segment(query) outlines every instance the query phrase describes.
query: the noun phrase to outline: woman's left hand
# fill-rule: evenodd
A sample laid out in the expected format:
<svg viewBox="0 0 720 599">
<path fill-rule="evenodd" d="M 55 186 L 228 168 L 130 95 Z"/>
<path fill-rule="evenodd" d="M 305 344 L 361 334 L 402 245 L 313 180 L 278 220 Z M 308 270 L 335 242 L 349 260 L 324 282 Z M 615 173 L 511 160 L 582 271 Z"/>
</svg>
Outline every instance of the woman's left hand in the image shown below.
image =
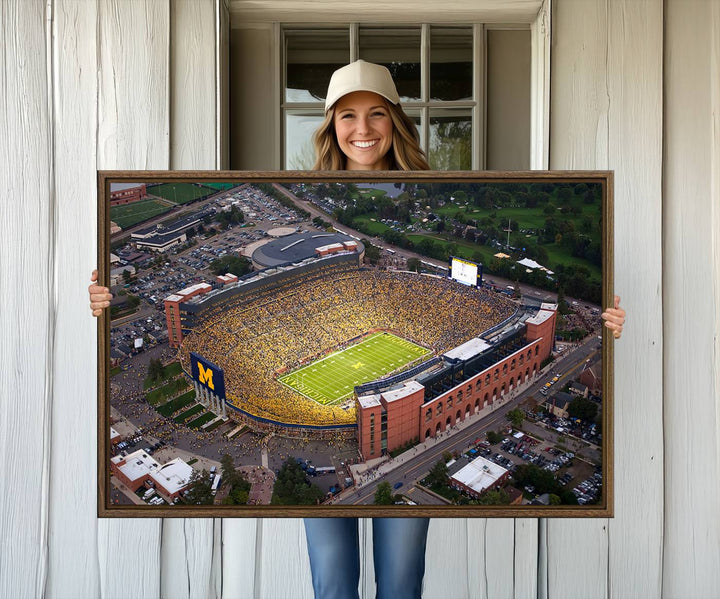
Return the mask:
<svg viewBox="0 0 720 599">
<path fill-rule="evenodd" d="M 604 325 L 611 330 L 615 339 L 620 339 L 622 332 L 626 314 L 624 309 L 620 308 L 620 296 L 614 296 L 614 308 L 608 308 L 601 316 L 604 321 Z"/>
</svg>

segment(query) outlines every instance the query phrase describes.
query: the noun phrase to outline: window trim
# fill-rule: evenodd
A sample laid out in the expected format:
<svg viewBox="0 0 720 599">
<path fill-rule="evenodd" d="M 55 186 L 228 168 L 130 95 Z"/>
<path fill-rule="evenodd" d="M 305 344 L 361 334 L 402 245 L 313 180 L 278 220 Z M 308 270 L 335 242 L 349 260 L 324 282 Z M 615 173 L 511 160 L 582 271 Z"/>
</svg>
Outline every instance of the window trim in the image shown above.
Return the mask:
<svg viewBox="0 0 720 599">
<path fill-rule="evenodd" d="M 471 170 L 480 170 L 485 168 L 486 120 L 486 99 L 485 95 L 487 71 L 486 56 L 486 25 L 481 23 L 462 24 L 444 23 L 422 23 L 420 27 L 420 51 L 421 81 L 420 100 L 406 103 L 404 107 L 408 114 L 420 114 L 420 132 L 421 146 L 429 152 L 430 130 L 430 114 L 433 109 L 464 109 L 468 111 L 472 123 L 471 152 Z M 432 26 L 447 27 L 456 26 L 470 29 L 472 41 L 472 59 L 473 65 L 472 100 L 440 101 L 430 101 L 430 40 Z M 288 23 L 278 25 L 280 31 L 278 44 L 279 52 L 279 101 L 280 135 L 279 164 L 284 166 L 287 160 L 286 151 L 286 114 L 292 110 L 317 110 L 319 103 L 301 102 L 287 103 L 285 93 L 287 86 L 286 72 L 287 56 L 286 32 L 299 31 L 316 31 L 338 29 L 345 27 L 349 28 L 350 61 L 358 60 L 360 27 L 379 28 L 418 27 L 417 23 L 378 24 L 357 22 L 348 24 L 336 23 L 308 24 Z M 515 29 L 528 29 L 523 24 L 511 27 Z"/>
<path fill-rule="evenodd" d="M 540 10 L 534 13 L 534 18 L 524 22 L 521 16 L 508 14 L 507 21 L 515 20 L 518 25 L 474 25 L 474 36 L 482 36 L 482 44 L 478 38 L 473 37 L 473 64 L 483 64 L 482 77 L 477 77 L 478 69 L 473 69 L 473 94 L 475 98 L 482 98 L 482 102 L 476 101 L 472 111 L 472 118 L 478 133 L 473 133 L 472 168 L 477 171 L 485 168 L 486 126 L 486 76 L 487 70 L 486 39 L 487 29 L 514 28 L 528 26 L 531 33 L 531 76 L 530 97 L 531 107 L 530 140 L 530 169 L 548 170 L 549 166 L 551 32 L 551 0 L 540 0 Z M 281 169 L 285 162 L 284 88 L 285 89 L 283 28 L 333 28 L 346 24 L 350 30 L 350 60 L 356 60 L 361 19 L 351 24 L 339 19 L 335 22 L 325 21 L 322 25 L 294 21 L 290 18 L 274 19 L 263 17 L 248 20 L 273 20 L 273 61 L 277 75 L 274 79 L 274 111 L 279 128 L 279 138 L 273 149 L 273 157 L 277 168 Z M 424 21 L 440 25 L 458 24 L 431 14 L 420 14 Z M 231 1 L 231 20 L 236 21 L 246 17 L 236 1 Z M 484 16 L 479 9 L 476 13 L 478 20 Z M 316 18 L 311 14 L 305 13 L 304 19 Z M 477 138 L 481 130 L 483 138 Z M 267 2 L 268 6 L 279 3 Z M 387 18 L 386 26 L 392 23 Z"/>
</svg>

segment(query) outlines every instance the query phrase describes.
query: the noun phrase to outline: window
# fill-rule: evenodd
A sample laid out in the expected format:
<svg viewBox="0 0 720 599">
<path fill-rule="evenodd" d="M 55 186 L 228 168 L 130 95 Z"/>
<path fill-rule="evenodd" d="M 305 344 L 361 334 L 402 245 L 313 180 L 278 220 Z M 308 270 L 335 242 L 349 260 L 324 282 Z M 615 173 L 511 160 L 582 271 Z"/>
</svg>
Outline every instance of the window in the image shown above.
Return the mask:
<svg viewBox="0 0 720 599">
<path fill-rule="evenodd" d="M 428 25 L 382 26 L 352 24 L 345 26 L 287 26 L 281 32 L 283 73 L 281 107 L 283 128 L 282 168 L 305 170 L 313 167 L 314 157 L 311 136 L 324 117 L 324 97 L 331 74 L 337 68 L 357 58 L 386 65 L 393 74 L 404 109 L 415 121 L 431 167 L 438 170 L 463 170 L 484 168 L 488 162 L 485 155 L 494 153 L 486 147 L 487 132 L 485 126 L 486 112 L 489 107 L 502 104 L 486 93 L 484 83 L 491 71 L 497 71 L 498 55 L 488 44 L 497 44 L 503 55 L 513 54 L 506 49 L 518 46 L 514 43 L 502 46 L 504 33 L 525 35 L 528 43 L 516 55 L 523 64 L 520 77 L 527 80 L 524 90 L 502 91 L 528 99 L 523 118 L 513 117 L 507 126 L 494 119 L 494 126 L 506 128 L 502 143 L 522 147 L 523 164 L 510 163 L 499 157 L 491 162 L 494 168 L 499 164 L 507 168 L 529 168 L 530 30 L 494 31 L 487 36 L 483 25 Z M 519 121 L 527 122 L 519 128 L 528 129 L 517 135 L 512 131 Z M 513 147 L 514 157 L 518 157 L 518 147 Z M 486 55 L 491 61 L 486 71 Z M 498 71 L 498 80 L 506 77 Z"/>
</svg>

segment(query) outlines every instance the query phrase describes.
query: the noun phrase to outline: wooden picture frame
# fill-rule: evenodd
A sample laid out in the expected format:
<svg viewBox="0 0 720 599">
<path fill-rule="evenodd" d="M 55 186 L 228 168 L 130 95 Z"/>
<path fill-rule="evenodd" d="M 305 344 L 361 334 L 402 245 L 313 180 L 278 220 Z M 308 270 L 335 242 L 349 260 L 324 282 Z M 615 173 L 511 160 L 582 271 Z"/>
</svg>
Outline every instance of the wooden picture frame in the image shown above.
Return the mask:
<svg viewBox="0 0 720 599">
<path fill-rule="evenodd" d="M 100 316 L 98 340 L 98 515 L 102 517 L 329 517 L 352 516 L 511 517 L 611 517 L 613 513 L 613 408 L 612 337 L 601 324 L 600 311 L 612 305 L 613 173 L 608 171 L 458 172 L 345 172 L 99 171 L 98 176 L 99 281 L 114 291 L 113 309 Z M 246 254 L 254 269 L 248 274 L 224 275 L 247 268 L 239 253 Z M 226 451 L 236 469 L 219 462 Z"/>
</svg>

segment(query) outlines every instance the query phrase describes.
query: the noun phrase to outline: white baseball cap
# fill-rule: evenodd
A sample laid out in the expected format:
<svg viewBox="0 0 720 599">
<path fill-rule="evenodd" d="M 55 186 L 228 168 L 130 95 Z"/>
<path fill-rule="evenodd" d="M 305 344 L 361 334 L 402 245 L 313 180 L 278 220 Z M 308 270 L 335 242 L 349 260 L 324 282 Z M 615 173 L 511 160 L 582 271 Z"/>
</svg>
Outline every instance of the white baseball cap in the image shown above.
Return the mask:
<svg viewBox="0 0 720 599">
<path fill-rule="evenodd" d="M 389 71 L 385 66 L 358 60 L 336 70 L 333 74 L 329 83 L 325 105 L 326 112 L 342 97 L 354 91 L 369 91 L 381 95 L 393 104 L 398 104 L 400 99 L 395 84 Z"/>
</svg>

